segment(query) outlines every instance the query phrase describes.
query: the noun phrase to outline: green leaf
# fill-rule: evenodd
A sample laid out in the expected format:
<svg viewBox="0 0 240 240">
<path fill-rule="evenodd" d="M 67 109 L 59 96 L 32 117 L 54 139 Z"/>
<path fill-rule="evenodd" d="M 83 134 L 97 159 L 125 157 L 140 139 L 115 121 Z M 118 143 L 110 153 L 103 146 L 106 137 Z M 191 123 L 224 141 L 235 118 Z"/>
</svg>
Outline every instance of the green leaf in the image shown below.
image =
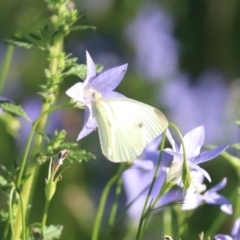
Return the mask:
<svg viewBox="0 0 240 240">
<path fill-rule="evenodd" d="M 55 130 L 53 138 L 48 137 L 50 136 L 44 135 L 44 137 L 47 142 L 47 146 L 44 150 L 37 154 L 37 161 L 40 165 L 46 161 L 52 159 L 50 158 L 54 159 L 58 153 L 62 150 L 66 149 L 70 151 L 67 158 L 66 159 L 70 162 L 78 162 L 87 161 L 91 159 L 94 159 L 95 157 L 94 155 L 84 150 L 76 150 L 76 147 L 79 145 L 75 142 L 65 142 L 66 132 L 65 130 L 61 130 L 60 132 Z"/>
<path fill-rule="evenodd" d="M 240 143 L 236 143 L 232 145 L 230 146 L 235 149 L 240 150 Z"/>
<path fill-rule="evenodd" d="M 10 220 L 8 218 L 8 211 L 3 209 L 0 209 L 0 221 L 4 221 L 3 222 Z"/>
<path fill-rule="evenodd" d="M 0 125 L 1 129 L 3 127 L 7 133 L 13 137 L 17 137 L 19 132 L 18 132 L 21 126 L 21 125 L 18 119 L 14 118 L 8 114 L 6 113 L 1 113 L 0 116 Z"/>
<path fill-rule="evenodd" d="M 97 158 L 91 153 L 84 150 L 71 150 L 69 153 L 68 157 L 66 158 L 69 162 L 73 163 L 71 162 L 75 162 L 90 161 L 88 160 L 93 159 Z"/>
<path fill-rule="evenodd" d="M 65 72 L 64 72 L 63 76 L 66 77 L 71 75 L 75 75 L 81 78 L 82 79 L 84 79 L 86 75 L 87 70 L 87 66 L 84 64 L 80 64 L 82 65 L 76 65 L 72 67 L 68 70 Z"/>
<path fill-rule="evenodd" d="M 6 179 L 2 176 L 0 174 L 0 187 L 3 187 L 7 185 L 8 183 Z"/>
<path fill-rule="evenodd" d="M 12 37 L 8 39 L 6 39 L 2 40 L 6 43 L 16 46 L 21 47 L 28 49 L 32 47 L 33 45 L 32 41 L 31 41 L 28 39 L 24 37 L 22 37 L 12 36 Z"/>
<path fill-rule="evenodd" d="M 47 226 L 45 229 L 44 233 L 44 237 L 48 240 L 59 239 L 62 233 L 63 227 L 64 226 L 58 225 L 49 225 L 51 226 Z"/>
<path fill-rule="evenodd" d="M 23 117 L 24 118 L 28 121 L 32 122 L 32 120 L 28 117 L 26 113 L 20 105 L 14 104 L 8 101 L 6 101 L 0 100 L 0 106 L 4 112 L 5 112 L 13 116 Z"/>
<path fill-rule="evenodd" d="M 70 27 L 70 31 L 84 31 L 95 32 L 96 31 L 96 27 L 94 26 L 72 26 L 74 27 Z"/>
</svg>

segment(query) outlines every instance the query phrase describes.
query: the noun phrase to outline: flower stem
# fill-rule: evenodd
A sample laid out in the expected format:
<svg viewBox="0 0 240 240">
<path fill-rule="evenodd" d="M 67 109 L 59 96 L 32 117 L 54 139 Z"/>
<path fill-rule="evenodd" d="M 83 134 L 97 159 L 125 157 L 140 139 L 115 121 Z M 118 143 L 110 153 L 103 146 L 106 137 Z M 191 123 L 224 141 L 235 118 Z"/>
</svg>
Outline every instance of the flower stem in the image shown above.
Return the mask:
<svg viewBox="0 0 240 240">
<path fill-rule="evenodd" d="M 47 217 L 48 211 L 50 205 L 50 201 L 47 199 L 46 198 L 45 205 L 43 214 L 41 226 L 41 230 L 42 238 L 44 238 L 44 232 L 46 224 Z"/>
<path fill-rule="evenodd" d="M 163 223 L 164 235 L 168 235 L 172 236 L 172 213 L 171 208 L 166 208 L 165 210 L 164 208 L 163 215 Z"/>
<path fill-rule="evenodd" d="M 125 164 L 121 164 L 118 171 L 117 176 L 118 174 L 118 179 L 116 188 L 116 192 L 114 202 L 112 206 L 111 213 L 110 211 L 109 224 L 109 229 L 111 229 L 114 223 L 115 219 L 118 206 L 118 200 L 121 193 L 122 187 L 122 180 L 121 176 L 123 172 L 125 169 Z"/>
<path fill-rule="evenodd" d="M 184 186 L 184 190 L 183 195 L 185 195 L 185 193 L 186 189 L 190 186 L 191 182 L 190 170 L 189 169 L 187 157 L 186 152 L 184 141 L 182 135 L 180 131 L 176 125 L 170 122 L 169 125 L 169 126 L 173 127 L 175 131 L 176 131 L 179 136 L 181 143 L 183 154 L 183 160 L 182 177 Z"/>
<path fill-rule="evenodd" d="M 142 212 L 141 216 L 137 233 L 136 238 L 136 240 L 141 239 L 143 235 L 144 223 L 146 227 L 146 225 L 144 222 L 144 221 L 146 222 L 149 215 L 147 214 L 146 216 L 148 204 L 151 194 L 152 191 L 156 180 L 158 175 L 159 170 L 162 157 L 162 154 L 165 142 L 166 131 L 165 130 L 162 136 L 162 139 L 160 147 L 160 154 L 158 162 L 156 166 L 156 168 L 154 174 L 153 179 L 150 186 L 147 197 L 146 198 Z"/>
<path fill-rule="evenodd" d="M 26 167 L 26 163 L 30 148 L 32 139 L 37 126 L 38 128 L 38 132 L 43 132 L 45 128 L 49 115 L 49 111 L 50 107 L 54 104 L 55 99 L 51 102 L 44 102 L 42 108 L 39 121 L 34 123 L 31 131 L 22 162 L 21 161 L 20 171 L 17 182 L 18 187 L 19 187 L 22 177 L 24 171 Z M 38 171 L 38 166 L 34 161 L 28 166 L 27 172 L 30 176 L 26 182 L 23 187 L 22 193 L 23 203 L 23 209 L 27 209 L 27 207 L 32 198 L 33 192 L 32 190 L 37 178 L 39 170 Z M 53 49 L 54 55 L 50 63 L 50 71 L 53 76 L 57 71 L 59 55 L 62 50 L 63 40 L 63 36 L 61 37 L 58 36 L 54 43 Z M 20 239 L 20 235 L 22 227 L 21 224 L 21 219 L 20 212 L 19 210 L 16 217 L 15 230 L 16 239 Z M 42 143 L 43 136 L 41 134 L 37 134 L 35 138 L 33 156 L 38 152 L 41 147 Z"/>
<path fill-rule="evenodd" d="M 2 71 L 0 73 L 0 96 L 1 96 L 4 84 L 5 84 L 6 77 L 9 70 L 10 65 L 14 49 L 14 46 L 12 45 L 8 45 L 5 57 L 3 64 Z"/>
<path fill-rule="evenodd" d="M 10 192 L 9 199 L 9 218 L 12 234 L 13 232 L 12 239 L 14 240 L 16 239 L 14 234 L 14 230 L 13 217 L 12 205 L 13 199 L 13 194 L 16 189 L 14 188 L 16 187 L 13 187 Z"/>
<path fill-rule="evenodd" d="M 105 207 L 108 194 L 110 190 L 114 183 L 118 180 L 119 176 L 118 173 L 111 178 L 107 184 L 104 189 L 101 197 L 100 202 L 98 209 L 98 210 L 95 221 L 92 234 L 91 240 L 97 240 L 98 238 L 101 222 L 103 215 L 103 214 Z"/>
</svg>

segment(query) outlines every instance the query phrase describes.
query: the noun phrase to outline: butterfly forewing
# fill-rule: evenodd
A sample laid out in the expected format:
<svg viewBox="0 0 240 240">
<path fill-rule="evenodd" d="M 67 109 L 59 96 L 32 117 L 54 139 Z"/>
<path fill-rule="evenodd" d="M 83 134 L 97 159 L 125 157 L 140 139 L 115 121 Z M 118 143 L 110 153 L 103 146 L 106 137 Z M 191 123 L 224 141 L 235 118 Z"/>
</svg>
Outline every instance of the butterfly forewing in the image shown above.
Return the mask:
<svg viewBox="0 0 240 240">
<path fill-rule="evenodd" d="M 147 143 L 148 143 L 161 134 L 168 126 L 168 122 L 164 115 L 158 110 L 146 104 L 127 98 L 112 98 L 108 99 L 99 99 L 93 103 L 93 113 L 96 118 L 100 138 L 101 146 L 104 155 L 110 160 L 116 162 L 122 162 L 132 160 L 140 155 Z"/>
</svg>

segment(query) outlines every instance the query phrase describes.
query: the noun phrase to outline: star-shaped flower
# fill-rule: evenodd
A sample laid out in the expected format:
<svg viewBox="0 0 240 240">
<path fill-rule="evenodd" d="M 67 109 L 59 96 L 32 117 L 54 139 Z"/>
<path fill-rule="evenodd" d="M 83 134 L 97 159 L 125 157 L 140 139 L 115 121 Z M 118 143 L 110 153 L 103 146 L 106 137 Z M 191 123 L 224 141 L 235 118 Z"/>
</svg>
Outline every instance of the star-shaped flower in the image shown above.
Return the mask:
<svg viewBox="0 0 240 240">
<path fill-rule="evenodd" d="M 74 85 L 66 91 L 66 94 L 80 104 L 84 105 L 86 107 L 85 109 L 84 116 L 83 127 L 77 139 L 79 140 L 91 133 L 95 129 L 97 128 L 97 123 L 92 113 L 91 102 L 93 93 L 101 94 L 103 98 L 125 97 L 123 95 L 112 90 L 118 86 L 122 79 L 127 69 L 127 64 L 122 65 L 105 71 L 97 75 L 95 65 L 92 59 L 86 50 L 87 66 L 87 71 L 86 78 L 83 82 L 79 82 Z"/>
<path fill-rule="evenodd" d="M 204 179 L 204 177 L 201 172 L 197 171 L 192 171 L 191 174 L 193 182 L 189 189 L 187 189 L 185 197 L 182 208 L 182 210 L 191 210 L 196 208 L 202 204 L 204 202 L 208 204 L 215 205 L 220 205 L 221 210 L 228 214 L 232 214 L 232 206 L 227 198 L 217 193 L 217 192 L 225 186 L 227 182 L 227 179 L 225 178 L 219 183 L 213 187 L 206 191 L 206 187 L 203 183 Z"/>
<path fill-rule="evenodd" d="M 129 216 L 134 222 L 139 220 L 150 185 L 155 171 L 156 165 L 158 161 L 160 153 L 158 149 L 161 139 L 162 138 L 158 137 L 155 139 L 146 146 L 143 152 L 140 157 L 136 159 L 132 162 L 132 166 L 123 173 L 123 184 L 127 197 L 127 202 L 128 204 L 132 203 L 128 211 Z M 165 164 L 161 164 L 159 172 L 158 177 L 155 182 L 151 195 L 151 200 L 154 200 L 158 196 L 165 181 L 166 173 L 165 168 Z M 155 208 L 163 207 L 165 205 L 182 199 L 181 191 L 170 191 L 163 195 L 159 200 Z M 164 154 L 163 161 L 166 161 L 165 157 L 169 159 L 169 155 Z"/>
<path fill-rule="evenodd" d="M 199 126 L 186 134 L 183 138 L 184 146 L 185 146 L 186 154 L 187 159 L 190 170 L 194 170 L 199 171 L 210 181 L 212 181 L 208 173 L 203 169 L 198 166 L 198 164 L 208 161 L 216 157 L 224 151 L 228 146 L 223 146 L 202 152 L 200 152 L 202 146 L 204 142 L 205 133 L 204 126 Z M 167 136 L 172 146 L 172 150 L 168 148 L 163 151 L 173 156 L 173 160 L 169 168 L 167 177 L 167 181 L 173 181 L 180 184 L 182 177 L 183 153 L 182 145 L 179 147 L 173 138 L 170 132 L 168 130 Z"/>
</svg>

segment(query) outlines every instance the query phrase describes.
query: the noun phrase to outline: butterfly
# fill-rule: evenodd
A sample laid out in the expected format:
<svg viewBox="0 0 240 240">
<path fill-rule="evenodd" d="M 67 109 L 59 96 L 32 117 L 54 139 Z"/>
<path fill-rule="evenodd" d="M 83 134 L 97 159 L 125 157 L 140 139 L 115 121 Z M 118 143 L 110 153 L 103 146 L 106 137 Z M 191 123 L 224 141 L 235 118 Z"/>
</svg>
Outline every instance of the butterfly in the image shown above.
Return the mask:
<svg viewBox="0 0 240 240">
<path fill-rule="evenodd" d="M 102 98 L 100 94 L 94 93 L 92 99 L 92 112 L 97 122 L 100 141 L 102 151 L 106 158 L 114 162 L 124 162 L 135 159 L 137 157 L 142 153 L 146 145 L 159 135 L 163 133 L 168 126 L 168 121 L 162 112 L 151 106 L 129 98 Z"/>
</svg>

